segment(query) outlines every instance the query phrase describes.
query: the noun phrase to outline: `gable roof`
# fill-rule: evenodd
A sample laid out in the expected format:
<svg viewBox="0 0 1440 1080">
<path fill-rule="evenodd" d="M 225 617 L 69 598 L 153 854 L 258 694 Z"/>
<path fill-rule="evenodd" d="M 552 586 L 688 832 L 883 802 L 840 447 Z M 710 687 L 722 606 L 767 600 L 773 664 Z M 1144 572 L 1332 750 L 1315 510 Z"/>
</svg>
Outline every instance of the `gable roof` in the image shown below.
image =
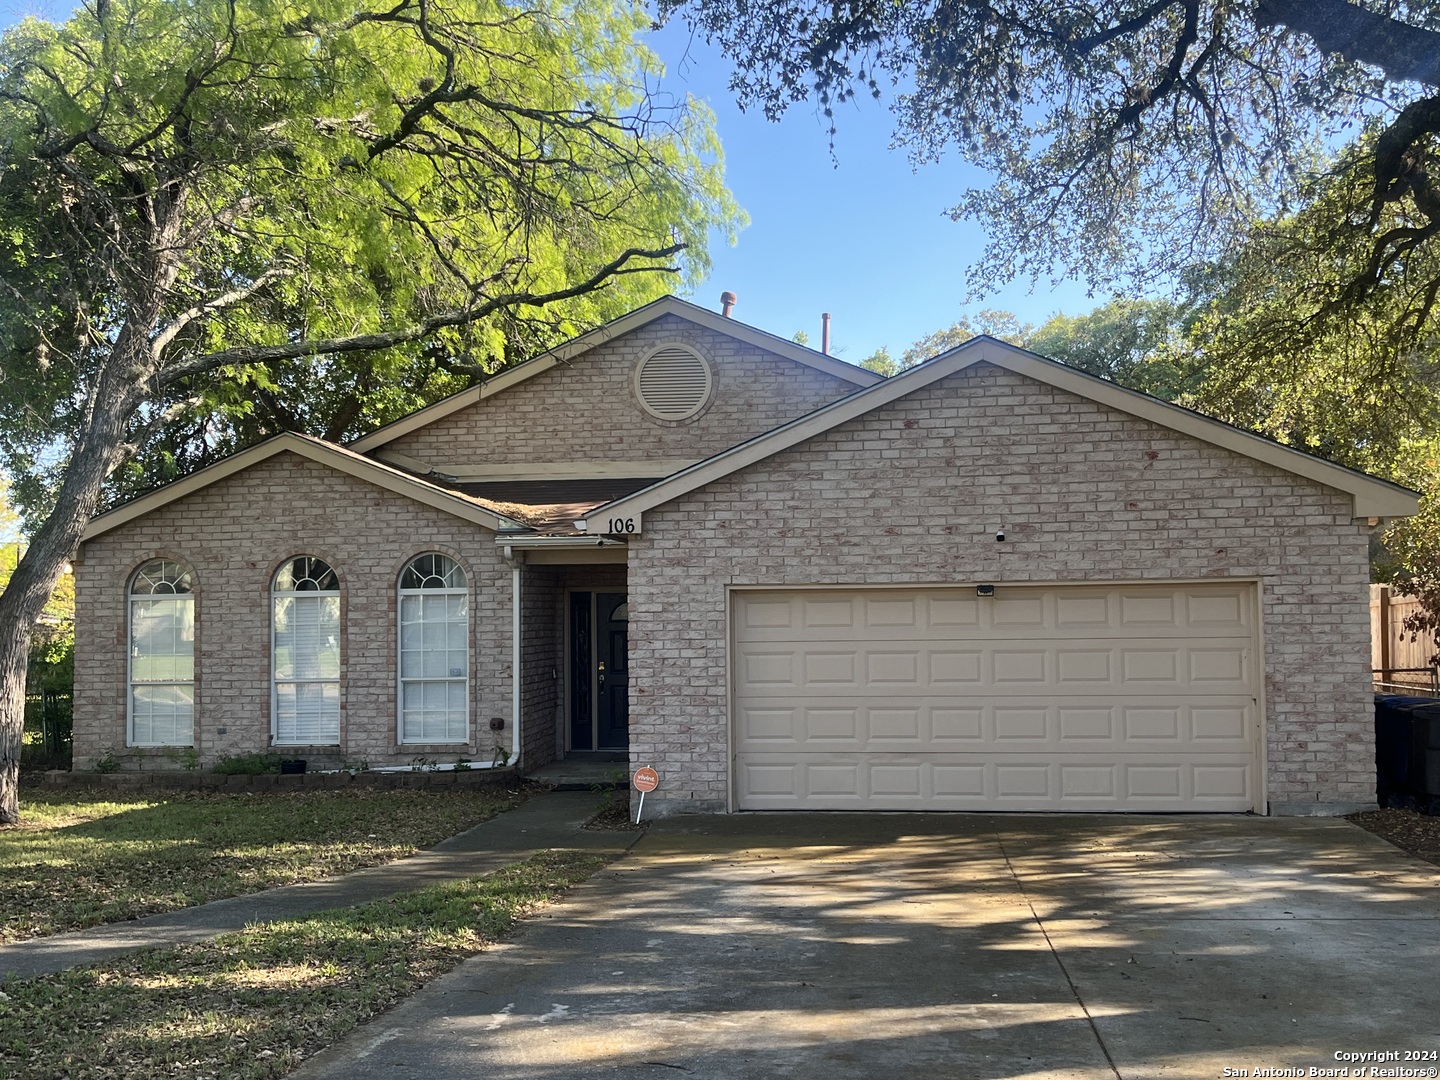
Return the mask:
<svg viewBox="0 0 1440 1080">
<path fill-rule="evenodd" d="M 301 434 L 285 432 L 127 502 L 94 518 L 81 538 L 82 543 L 286 451 L 495 531 L 527 528 L 521 522 L 487 508 L 484 502 L 438 485 L 333 444 Z"/>
<path fill-rule="evenodd" d="M 723 334 L 862 387 L 880 383 L 885 377 L 672 296 L 665 296 L 572 339 L 559 346 L 500 373 L 478 385 L 401 418 L 348 444 L 352 450 L 367 454 L 396 439 L 575 358 L 622 335 L 671 314 L 716 333 Z"/>
<path fill-rule="evenodd" d="M 1354 518 L 1401 517 L 1417 513 L 1419 493 L 1355 470 L 1340 466 L 1214 419 L 1035 354 L 989 336 L 980 336 L 883 382 L 857 392 L 701 462 L 637 492 L 596 508 L 575 526 L 582 531 L 602 532 L 602 518 L 634 518 L 632 532 L 642 532 L 643 513 L 971 366 L 985 362 L 1352 495 Z"/>
</svg>

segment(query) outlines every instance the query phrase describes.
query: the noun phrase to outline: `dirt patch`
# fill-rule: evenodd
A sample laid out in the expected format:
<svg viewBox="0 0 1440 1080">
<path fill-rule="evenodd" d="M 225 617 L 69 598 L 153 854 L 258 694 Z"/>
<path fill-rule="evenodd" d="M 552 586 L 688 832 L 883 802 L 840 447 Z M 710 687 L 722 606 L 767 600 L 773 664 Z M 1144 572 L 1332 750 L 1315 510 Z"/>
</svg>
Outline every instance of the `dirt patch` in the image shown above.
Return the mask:
<svg viewBox="0 0 1440 1080">
<path fill-rule="evenodd" d="M 1414 810 L 1388 808 L 1366 811 L 1348 815 L 1347 820 L 1392 843 L 1409 853 L 1433 864 L 1440 865 L 1440 816 L 1421 815 Z"/>
</svg>

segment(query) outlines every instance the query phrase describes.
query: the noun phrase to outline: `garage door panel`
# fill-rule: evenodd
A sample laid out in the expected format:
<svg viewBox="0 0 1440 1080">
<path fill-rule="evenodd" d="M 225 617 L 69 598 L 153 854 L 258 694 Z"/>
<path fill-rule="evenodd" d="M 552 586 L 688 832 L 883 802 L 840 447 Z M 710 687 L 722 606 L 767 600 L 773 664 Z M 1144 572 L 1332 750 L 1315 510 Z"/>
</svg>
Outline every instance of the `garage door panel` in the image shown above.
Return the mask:
<svg viewBox="0 0 1440 1080">
<path fill-rule="evenodd" d="M 1254 806 L 1259 695 L 1252 584 L 1006 587 L 994 598 L 977 598 L 970 589 L 855 589 L 736 594 L 733 647 L 737 794 L 741 808 L 922 808 L 1109 809 L 1120 808 L 1246 810 Z M 750 768 L 765 768 L 759 788 L 747 779 Z M 789 793 L 774 789 L 784 775 L 794 783 Z"/>
<path fill-rule="evenodd" d="M 1161 696 L 1138 698 L 1127 704 L 1083 704 L 1034 696 L 974 702 L 938 694 L 921 698 L 831 699 L 794 695 L 742 701 L 737 706 L 736 752 L 827 752 L 884 753 L 904 750 L 921 754 L 944 753 L 992 745 L 1017 753 L 1119 753 L 1135 749 L 1173 753 L 1179 747 L 1204 745 L 1205 752 L 1248 753 L 1256 720 L 1256 703 L 1249 698 L 1209 699 L 1204 706 Z"/>
<path fill-rule="evenodd" d="M 1157 645 L 1152 641 L 1120 640 L 1057 645 L 987 643 L 966 650 L 928 643 L 902 649 L 887 643 L 852 644 L 825 640 L 782 648 L 779 642 L 737 644 L 737 682 L 743 694 L 766 690 L 849 694 L 870 688 L 891 693 L 927 693 L 935 689 L 991 696 L 1037 691 L 1113 697 L 1119 689 L 1128 693 L 1197 692 L 1225 694 L 1254 693 L 1253 651 L 1247 642 Z"/>
<path fill-rule="evenodd" d="M 738 765 L 739 798 L 748 809 L 963 810 L 1168 812 L 1181 810 L 1223 812 L 1247 808 L 1254 798 L 1252 764 L 1244 754 L 1159 763 L 1134 754 L 1118 757 L 1083 755 L 1052 761 L 974 754 L 933 756 L 923 761 L 880 755 L 817 755 L 786 761 L 747 760 Z"/>
<path fill-rule="evenodd" d="M 991 638 L 1024 638 L 1036 631 L 1090 629 L 1124 631 L 1129 627 L 1134 637 L 1167 636 L 1247 635 L 1253 633 L 1252 585 L 1198 584 L 1186 586 L 1056 586 L 1020 596 L 1016 586 L 1002 586 L 997 596 L 981 599 L 965 588 L 943 592 L 877 588 L 863 591 L 803 590 L 782 594 L 749 593 L 743 610 L 737 607 L 736 640 L 793 640 L 795 630 L 832 630 L 835 640 L 860 640 L 914 636 L 916 629 L 930 631 L 930 637 L 965 639 L 982 630 Z"/>
</svg>

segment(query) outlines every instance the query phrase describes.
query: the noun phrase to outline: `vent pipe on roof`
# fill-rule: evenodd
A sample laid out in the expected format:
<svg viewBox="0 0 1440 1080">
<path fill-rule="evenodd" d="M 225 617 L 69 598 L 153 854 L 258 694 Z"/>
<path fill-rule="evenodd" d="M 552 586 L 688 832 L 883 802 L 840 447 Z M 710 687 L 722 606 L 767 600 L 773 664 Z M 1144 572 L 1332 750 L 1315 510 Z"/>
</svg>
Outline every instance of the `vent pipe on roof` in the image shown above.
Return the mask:
<svg viewBox="0 0 1440 1080">
<path fill-rule="evenodd" d="M 738 299 L 735 293 L 729 291 L 725 291 L 721 293 L 722 315 L 727 318 L 731 318 L 732 310 Z"/>
<path fill-rule="evenodd" d="M 831 314 L 827 312 L 822 313 L 822 334 L 821 353 L 828 356 L 830 352 L 830 336 Z"/>
</svg>

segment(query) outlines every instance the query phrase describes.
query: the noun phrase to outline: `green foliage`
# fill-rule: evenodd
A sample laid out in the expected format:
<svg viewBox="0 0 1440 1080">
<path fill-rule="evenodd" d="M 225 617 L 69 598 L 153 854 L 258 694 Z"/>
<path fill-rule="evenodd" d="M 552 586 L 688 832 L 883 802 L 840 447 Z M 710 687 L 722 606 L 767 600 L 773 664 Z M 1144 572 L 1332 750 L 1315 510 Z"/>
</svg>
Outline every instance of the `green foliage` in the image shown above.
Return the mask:
<svg viewBox="0 0 1440 1080">
<path fill-rule="evenodd" d="M 226 775 L 258 775 L 279 773 L 281 757 L 277 754 L 257 752 L 231 755 L 223 755 L 215 761 L 210 770 L 215 773 Z"/>
<path fill-rule="evenodd" d="M 994 337 L 1137 390 L 1174 401 L 1195 380 L 1189 352 L 1181 345 L 1185 323 L 1181 308 L 1166 301 L 1115 299 L 1081 316 L 1054 315 L 1038 327 L 1022 322 L 1010 312 L 985 309 L 916 341 L 896 359 L 883 347 L 859 365 L 886 376 L 899 373 L 981 335 Z"/>
<path fill-rule="evenodd" d="M 974 318 L 965 316 L 944 329 L 934 332 L 916 341 L 897 359 L 892 357 L 887 347 L 883 347 L 861 362 L 859 366 L 882 375 L 891 376 L 950 350 L 980 335 L 988 335 L 1024 347 L 1033 328 L 1030 324 L 1021 323 L 1012 312 L 989 309 L 981 309 Z"/>
<path fill-rule="evenodd" d="M 1380 283 L 1357 301 L 1352 280 L 1370 267 L 1371 253 L 1333 220 L 1375 183 L 1363 148 L 1342 153 L 1328 175 L 1307 189 L 1307 204 L 1294 214 L 1255 226 L 1243 248 L 1195 280 L 1201 301 L 1192 335 L 1205 378 L 1193 395 L 1197 406 L 1224 419 L 1351 466 L 1395 476 L 1410 472 L 1408 458 L 1424 450 L 1440 423 L 1440 387 L 1436 375 L 1440 354 L 1440 325 L 1435 306 L 1436 282 L 1440 280 L 1440 252 L 1424 248 L 1385 265 Z M 1397 232 L 1420 227 L 1420 220 L 1396 206 L 1388 209 L 1381 224 Z"/>
<path fill-rule="evenodd" d="M 1182 398 L 1198 381 L 1193 358 L 1184 338 L 1188 317 L 1185 311 L 1173 303 L 1157 300 L 1118 298 L 1079 316 L 1055 315 L 1026 337 L 1025 348 L 1120 385 L 1171 401 Z"/>
<path fill-rule="evenodd" d="M 105 386 L 134 398 L 127 436 L 141 451 L 115 479 L 121 492 L 169 478 L 237 445 L 288 426 L 341 440 L 481 378 L 499 366 L 706 274 L 709 232 L 732 237 L 742 218 L 725 189 L 711 113 L 693 100 L 661 108 L 644 92 L 658 62 L 636 39 L 647 19 L 638 5 L 548 0 L 521 6 L 493 0 L 409 0 L 400 4 L 261 0 L 236 7 L 225 0 L 120 0 L 80 8 L 61 26 L 29 18 L 0 39 L 0 221 L 0 452 L 16 479 L 16 497 L 35 519 L 49 510 L 71 446 L 90 422 L 86 404 Z"/>
</svg>

